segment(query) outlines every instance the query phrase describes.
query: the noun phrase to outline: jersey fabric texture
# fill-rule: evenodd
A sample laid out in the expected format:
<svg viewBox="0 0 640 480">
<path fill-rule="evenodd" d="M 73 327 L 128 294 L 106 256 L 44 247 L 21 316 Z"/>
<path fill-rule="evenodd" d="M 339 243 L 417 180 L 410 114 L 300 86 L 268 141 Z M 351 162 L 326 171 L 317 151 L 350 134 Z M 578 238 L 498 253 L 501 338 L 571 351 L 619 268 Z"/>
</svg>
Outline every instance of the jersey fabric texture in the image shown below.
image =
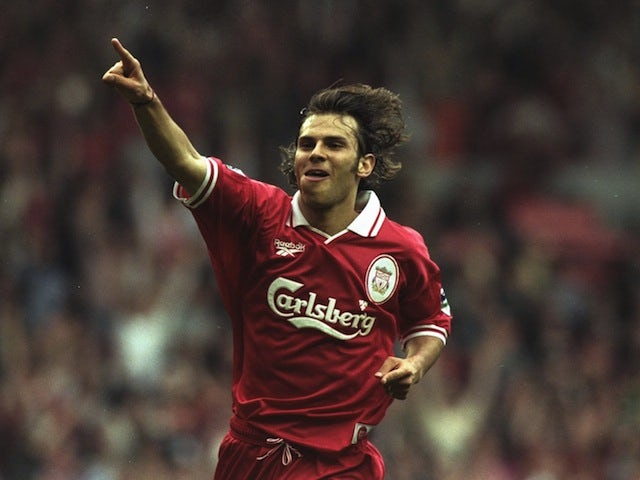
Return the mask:
<svg viewBox="0 0 640 480">
<path fill-rule="evenodd" d="M 206 244 L 224 305 L 231 319 L 233 331 L 232 405 L 234 418 L 237 422 L 299 447 L 321 452 L 338 452 L 363 439 L 372 427 L 380 422 L 392 400 L 374 374 L 388 356 L 393 354 L 396 339 L 404 343 L 415 336 L 430 335 L 446 342 L 450 329 L 451 318 L 441 286 L 439 269 L 430 258 L 423 239 L 418 233 L 387 218 L 374 192 L 361 192 L 362 211 L 346 230 L 331 237 L 311 227 L 298 208 L 298 193 L 291 196 L 278 187 L 251 179 L 215 158 L 207 158 L 208 172 L 201 186 L 191 197 L 178 183 L 174 187 L 174 196 L 190 209 Z"/>
</svg>

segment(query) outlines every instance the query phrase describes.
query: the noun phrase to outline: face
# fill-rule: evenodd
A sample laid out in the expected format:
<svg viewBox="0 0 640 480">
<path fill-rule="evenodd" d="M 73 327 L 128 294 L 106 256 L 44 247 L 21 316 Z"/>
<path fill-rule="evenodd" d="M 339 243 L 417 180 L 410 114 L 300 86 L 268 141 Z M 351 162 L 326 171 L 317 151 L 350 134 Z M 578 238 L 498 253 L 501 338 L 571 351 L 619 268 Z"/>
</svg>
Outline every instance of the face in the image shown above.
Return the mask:
<svg viewBox="0 0 640 480">
<path fill-rule="evenodd" d="M 359 157 L 358 146 L 355 134 L 357 127 L 357 122 L 353 117 L 336 114 L 310 115 L 301 126 L 297 143 L 294 167 L 301 198 L 301 207 L 314 210 L 347 209 L 354 209 L 359 180 L 371 174 L 376 161 L 372 154 Z"/>
</svg>

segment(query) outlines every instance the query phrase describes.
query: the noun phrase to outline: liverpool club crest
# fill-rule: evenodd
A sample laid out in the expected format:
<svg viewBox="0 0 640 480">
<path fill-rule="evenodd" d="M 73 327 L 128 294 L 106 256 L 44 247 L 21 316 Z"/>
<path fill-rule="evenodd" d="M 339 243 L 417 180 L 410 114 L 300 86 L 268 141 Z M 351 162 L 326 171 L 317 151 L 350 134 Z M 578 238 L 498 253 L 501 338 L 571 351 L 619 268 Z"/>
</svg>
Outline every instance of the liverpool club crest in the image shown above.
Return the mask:
<svg viewBox="0 0 640 480">
<path fill-rule="evenodd" d="M 378 304 L 386 302 L 393 294 L 397 285 L 398 279 L 398 265 L 394 258 L 385 254 L 377 257 L 372 261 L 367 271 L 366 284 L 368 297 L 373 303 Z"/>
<path fill-rule="evenodd" d="M 381 267 L 375 267 L 375 274 L 372 283 L 371 287 L 373 291 L 383 296 L 387 291 L 389 287 L 390 283 L 389 282 L 392 276 L 392 272 L 383 266 Z"/>
</svg>

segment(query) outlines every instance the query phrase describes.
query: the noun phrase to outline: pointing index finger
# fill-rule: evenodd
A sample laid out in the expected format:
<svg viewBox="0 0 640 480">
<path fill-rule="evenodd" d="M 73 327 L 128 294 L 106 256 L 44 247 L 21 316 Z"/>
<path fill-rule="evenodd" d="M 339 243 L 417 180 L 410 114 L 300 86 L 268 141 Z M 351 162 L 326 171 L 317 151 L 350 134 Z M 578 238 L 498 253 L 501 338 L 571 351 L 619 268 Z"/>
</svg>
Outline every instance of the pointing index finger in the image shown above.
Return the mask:
<svg viewBox="0 0 640 480">
<path fill-rule="evenodd" d="M 122 60 L 122 64 L 124 67 L 125 75 L 128 75 L 130 70 L 131 70 L 136 59 L 134 57 L 122 44 L 117 38 L 111 38 L 111 44 L 120 57 L 120 60 Z"/>
<path fill-rule="evenodd" d="M 127 50 L 117 38 L 112 38 L 111 43 L 123 62 L 130 63 L 134 58 L 132 54 Z"/>
<path fill-rule="evenodd" d="M 137 60 L 122 44 L 118 39 L 114 37 L 111 41 L 113 47 L 119 56 L 121 60 L 123 73 L 125 77 L 129 77 L 139 66 Z"/>
</svg>

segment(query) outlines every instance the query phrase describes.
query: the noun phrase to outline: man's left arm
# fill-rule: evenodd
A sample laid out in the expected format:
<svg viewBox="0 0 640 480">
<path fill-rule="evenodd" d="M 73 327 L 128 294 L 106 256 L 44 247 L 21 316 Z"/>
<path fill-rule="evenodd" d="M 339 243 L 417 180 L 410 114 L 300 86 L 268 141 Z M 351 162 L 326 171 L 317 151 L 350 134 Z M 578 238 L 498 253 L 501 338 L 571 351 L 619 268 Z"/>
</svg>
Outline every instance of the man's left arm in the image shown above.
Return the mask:
<svg viewBox="0 0 640 480">
<path fill-rule="evenodd" d="M 418 383 L 427 372 L 435 363 L 444 347 L 443 341 L 437 337 L 426 335 L 414 337 L 408 340 L 405 345 L 406 357 L 402 358 L 392 356 L 388 357 L 380 368 L 375 374 L 380 380 L 388 394 L 397 399 L 406 399 L 410 389 L 414 384 Z"/>
</svg>

